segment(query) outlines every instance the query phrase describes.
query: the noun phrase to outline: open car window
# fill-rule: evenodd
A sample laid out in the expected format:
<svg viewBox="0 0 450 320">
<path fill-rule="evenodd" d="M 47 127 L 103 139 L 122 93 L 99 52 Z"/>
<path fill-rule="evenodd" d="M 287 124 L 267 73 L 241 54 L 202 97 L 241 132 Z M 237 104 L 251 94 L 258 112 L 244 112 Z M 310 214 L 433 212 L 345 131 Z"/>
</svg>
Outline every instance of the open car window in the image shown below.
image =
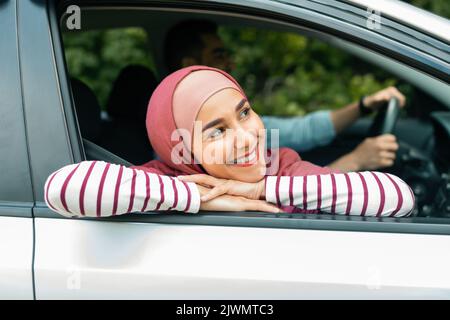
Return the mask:
<svg viewBox="0 0 450 320">
<path fill-rule="evenodd" d="M 425 222 L 421 218 L 442 219 L 449 215 L 446 207 L 448 196 L 446 187 L 449 164 L 440 155 L 441 151 L 435 147 L 438 143 L 434 134 L 433 112 L 448 112 L 440 97 L 433 96 L 430 91 L 400 77 L 391 70 L 384 70 L 369 60 L 374 59 L 370 51 L 357 54 L 344 45 L 337 46 L 332 37 L 326 39 L 315 37 L 315 33 L 297 31 L 291 28 L 282 27 L 275 22 L 250 26 L 250 21 L 237 17 L 224 24 L 223 17 L 212 15 L 208 19 L 218 20 L 220 36 L 236 60 L 236 68 L 233 74 L 244 87 L 256 111 L 262 115 L 281 117 L 296 117 L 320 110 L 333 110 L 356 100 L 361 96 L 391 85 L 397 86 L 407 97 L 408 105 L 397 124 L 398 138 L 405 143 L 404 161 L 394 173 L 410 184 L 418 200 L 417 213 L 402 222 Z M 168 13 L 164 15 L 166 22 L 159 28 L 155 28 L 162 18 L 155 18 L 157 13 L 150 10 L 130 10 L 119 17 L 106 9 L 96 11 L 99 21 L 98 26 L 94 21 L 95 14 L 91 13 L 86 27 L 80 31 L 62 29 L 65 56 L 80 129 L 82 137 L 95 144 L 86 157 L 105 157 L 114 155 L 129 163 L 140 164 L 156 158 L 147 137 L 145 129 L 145 109 L 152 90 L 167 72 L 162 54 L 164 36 L 170 24 L 188 18 L 190 14 Z M 325 147 L 299 153 L 304 159 L 323 165 L 351 150 L 366 137 L 372 118 L 359 121 Z M 135 93 L 141 83 L 145 83 L 147 95 L 137 99 Z M 248 217 L 248 212 L 234 215 Z M 313 214 L 306 219 L 315 219 Z"/>
</svg>

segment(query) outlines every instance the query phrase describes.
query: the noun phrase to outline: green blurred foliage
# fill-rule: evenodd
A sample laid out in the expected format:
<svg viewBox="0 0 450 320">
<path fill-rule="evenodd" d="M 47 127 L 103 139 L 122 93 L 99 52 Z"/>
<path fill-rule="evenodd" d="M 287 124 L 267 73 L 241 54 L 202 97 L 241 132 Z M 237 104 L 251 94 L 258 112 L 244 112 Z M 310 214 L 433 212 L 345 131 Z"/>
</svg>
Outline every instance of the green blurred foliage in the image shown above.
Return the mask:
<svg viewBox="0 0 450 320">
<path fill-rule="evenodd" d="M 227 47 L 231 50 L 236 66 L 233 75 L 244 88 L 256 113 L 282 116 L 301 115 L 319 109 L 334 109 L 356 100 L 363 94 L 369 94 L 391 85 L 397 85 L 396 80 L 385 73 L 372 67 L 340 50 L 321 41 L 290 33 L 259 30 L 251 28 L 240 29 L 230 28 L 221 28 L 219 32 Z"/>
<path fill-rule="evenodd" d="M 258 113 L 283 116 L 300 115 L 319 109 L 334 109 L 355 101 L 362 95 L 372 93 L 391 85 L 395 85 L 408 97 L 413 90 L 411 86 L 401 82 L 383 71 L 321 41 L 290 33 L 250 29 L 226 28 L 221 27 L 219 31 L 221 37 L 231 52 L 237 67 L 233 74 L 244 88 L 254 108 Z M 140 28 L 123 28 L 109 30 L 78 32 L 68 31 L 64 33 L 63 38 L 69 74 L 87 83 L 95 92 L 104 110 L 113 82 L 122 68 L 130 64 L 141 64 L 155 71 L 154 62 L 151 55 L 146 32 Z M 446 17 L 450 16 L 450 0 L 407 0 L 411 3 Z"/>
<path fill-rule="evenodd" d="M 112 84 L 118 75 L 121 69 L 130 64 L 141 64 L 155 71 L 154 64 L 148 44 L 147 34 L 143 28 L 125 28 L 123 29 L 113 29 L 104 31 L 66 32 L 63 37 L 66 59 L 70 75 L 81 80 L 91 87 L 96 94 L 102 107 L 105 107 Z"/>
<path fill-rule="evenodd" d="M 403 0 L 403 1 L 424 9 L 446 18 L 450 18 L 450 1 L 448 0 Z"/>
</svg>

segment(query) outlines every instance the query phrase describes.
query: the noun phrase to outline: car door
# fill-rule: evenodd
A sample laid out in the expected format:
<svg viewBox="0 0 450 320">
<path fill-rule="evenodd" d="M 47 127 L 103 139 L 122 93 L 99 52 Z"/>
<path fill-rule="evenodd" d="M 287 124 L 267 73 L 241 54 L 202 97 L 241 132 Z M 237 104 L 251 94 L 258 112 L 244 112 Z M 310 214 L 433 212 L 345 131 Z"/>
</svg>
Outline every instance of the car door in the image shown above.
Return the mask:
<svg viewBox="0 0 450 320">
<path fill-rule="evenodd" d="M 24 50 L 33 48 L 33 55 L 26 50 L 20 53 L 23 59 L 29 59 L 28 69 L 22 73 L 27 88 L 39 74 L 41 90 L 30 90 L 25 94 L 26 108 L 30 108 L 29 124 L 34 145 L 30 148 L 36 199 L 35 215 L 36 253 L 34 264 L 36 299 L 256 299 L 341 298 L 444 298 L 450 296 L 449 260 L 450 236 L 449 224 L 416 224 L 411 220 L 398 221 L 394 219 L 374 219 L 280 214 L 274 215 L 254 212 L 236 213 L 203 213 L 195 216 L 179 214 L 135 214 L 103 219 L 69 219 L 59 216 L 46 207 L 43 201 L 45 179 L 51 172 L 64 165 L 84 159 L 83 151 L 69 90 L 58 28 L 57 8 L 50 2 L 48 13 L 40 3 L 29 1 L 18 4 L 24 15 L 33 15 L 34 25 L 24 19 L 22 26 Z M 293 19 L 298 15 L 302 20 L 319 22 L 317 13 L 303 9 L 298 10 L 271 2 L 251 1 L 234 2 L 233 13 L 217 1 L 213 4 L 217 14 L 247 13 L 249 19 L 256 18 L 258 10 L 264 7 L 266 19 L 273 12 L 283 13 Z M 158 1 L 158 10 L 202 13 L 203 2 L 186 10 L 169 3 L 165 9 Z M 40 55 L 39 66 L 32 58 Z M 151 9 L 151 1 L 141 3 Z M 328 17 L 326 22 L 331 24 L 334 20 Z"/>
<path fill-rule="evenodd" d="M 9 0 L 0 2 L 0 28 L 2 32 L 0 36 L 0 96 L 2 100 L 0 104 L 0 299 L 34 299 L 32 270 L 33 250 L 33 222 L 32 215 L 33 197 L 31 185 L 26 138 L 26 131 L 24 125 L 24 115 L 21 95 L 20 66 L 17 54 L 18 50 L 16 25 L 17 19 L 14 0 Z"/>
</svg>

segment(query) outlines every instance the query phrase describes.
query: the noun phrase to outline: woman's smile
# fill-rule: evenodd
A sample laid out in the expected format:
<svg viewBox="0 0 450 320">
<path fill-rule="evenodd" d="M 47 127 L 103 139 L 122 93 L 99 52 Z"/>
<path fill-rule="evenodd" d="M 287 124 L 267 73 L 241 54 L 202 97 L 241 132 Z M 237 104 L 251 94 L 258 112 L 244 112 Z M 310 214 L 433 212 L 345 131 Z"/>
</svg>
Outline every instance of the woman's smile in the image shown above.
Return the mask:
<svg viewBox="0 0 450 320">
<path fill-rule="evenodd" d="M 258 142 L 257 144 L 253 150 L 238 158 L 228 162 L 227 164 L 229 165 L 241 167 L 248 167 L 253 165 L 257 163 L 259 159 L 259 154 L 258 150 L 259 144 Z"/>
</svg>

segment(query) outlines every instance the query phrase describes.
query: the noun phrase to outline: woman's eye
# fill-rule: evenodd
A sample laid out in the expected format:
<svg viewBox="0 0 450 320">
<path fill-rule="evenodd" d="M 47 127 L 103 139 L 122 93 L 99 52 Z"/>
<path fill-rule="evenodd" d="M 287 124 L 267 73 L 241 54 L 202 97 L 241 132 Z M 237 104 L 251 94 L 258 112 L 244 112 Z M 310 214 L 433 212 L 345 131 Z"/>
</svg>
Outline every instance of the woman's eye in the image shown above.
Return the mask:
<svg viewBox="0 0 450 320">
<path fill-rule="evenodd" d="M 240 116 L 241 118 L 245 118 L 250 112 L 250 108 L 245 108 L 245 109 L 241 111 Z"/>
<path fill-rule="evenodd" d="M 213 129 L 209 136 L 209 137 L 214 138 L 215 138 L 221 135 L 223 131 L 223 129 L 221 128 L 217 128 Z"/>
</svg>

